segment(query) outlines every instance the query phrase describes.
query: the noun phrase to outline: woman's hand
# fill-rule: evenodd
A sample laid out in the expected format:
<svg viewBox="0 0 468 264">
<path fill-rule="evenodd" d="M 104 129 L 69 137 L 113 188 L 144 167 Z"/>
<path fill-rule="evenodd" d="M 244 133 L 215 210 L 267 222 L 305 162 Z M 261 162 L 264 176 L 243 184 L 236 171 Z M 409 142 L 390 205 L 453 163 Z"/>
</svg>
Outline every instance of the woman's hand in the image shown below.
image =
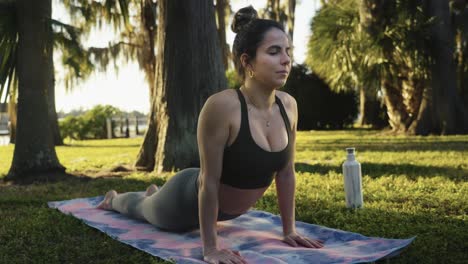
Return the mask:
<svg viewBox="0 0 468 264">
<path fill-rule="evenodd" d="M 209 252 L 204 255 L 204 261 L 211 264 L 247 264 L 246 260 L 239 254 L 239 252 L 226 249 L 216 250 L 218 249 L 216 249 Z"/>
<path fill-rule="evenodd" d="M 297 234 L 297 233 L 294 232 L 289 234 L 284 237 L 283 241 L 293 247 L 297 247 L 301 246 L 309 248 L 322 248 L 323 246 L 323 241 L 310 239 L 306 237 Z"/>
</svg>

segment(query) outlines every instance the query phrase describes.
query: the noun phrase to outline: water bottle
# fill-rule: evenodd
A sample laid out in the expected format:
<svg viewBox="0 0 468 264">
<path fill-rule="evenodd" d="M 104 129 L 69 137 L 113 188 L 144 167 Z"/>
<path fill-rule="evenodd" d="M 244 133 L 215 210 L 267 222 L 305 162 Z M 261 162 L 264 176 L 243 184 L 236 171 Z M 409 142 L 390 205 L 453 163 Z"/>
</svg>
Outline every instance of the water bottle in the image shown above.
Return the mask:
<svg viewBox="0 0 468 264">
<path fill-rule="evenodd" d="M 362 178 L 361 173 L 361 166 L 359 162 L 355 158 L 355 148 L 346 148 L 347 154 L 347 160 L 343 163 L 343 167 L 344 183 L 345 192 L 346 208 L 363 208 Z"/>
</svg>

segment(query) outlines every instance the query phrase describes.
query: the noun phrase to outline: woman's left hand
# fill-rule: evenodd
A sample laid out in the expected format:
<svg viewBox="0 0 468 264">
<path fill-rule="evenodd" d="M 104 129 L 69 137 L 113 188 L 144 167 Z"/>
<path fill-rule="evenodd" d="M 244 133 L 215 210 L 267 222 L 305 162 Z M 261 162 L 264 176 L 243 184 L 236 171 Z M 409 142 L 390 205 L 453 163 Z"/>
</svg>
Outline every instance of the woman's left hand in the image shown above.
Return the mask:
<svg viewBox="0 0 468 264">
<path fill-rule="evenodd" d="M 300 235 L 294 232 L 287 235 L 285 235 L 283 241 L 293 247 L 299 247 L 301 246 L 309 248 L 322 248 L 323 246 L 323 241 L 310 239 L 306 237 Z"/>
</svg>

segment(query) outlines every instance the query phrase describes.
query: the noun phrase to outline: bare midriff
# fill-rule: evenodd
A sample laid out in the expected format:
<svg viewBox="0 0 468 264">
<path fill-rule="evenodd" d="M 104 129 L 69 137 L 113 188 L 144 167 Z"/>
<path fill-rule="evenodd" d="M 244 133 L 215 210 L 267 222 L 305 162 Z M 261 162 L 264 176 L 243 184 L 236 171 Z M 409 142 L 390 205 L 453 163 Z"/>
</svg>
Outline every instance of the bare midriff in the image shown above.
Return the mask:
<svg viewBox="0 0 468 264">
<path fill-rule="evenodd" d="M 257 200 L 261 198 L 264 193 L 269 187 L 265 187 L 253 189 L 242 189 L 234 187 L 221 183 L 219 187 L 219 210 L 227 214 L 234 215 L 238 215 L 242 214 L 246 212 L 255 204 Z"/>
</svg>

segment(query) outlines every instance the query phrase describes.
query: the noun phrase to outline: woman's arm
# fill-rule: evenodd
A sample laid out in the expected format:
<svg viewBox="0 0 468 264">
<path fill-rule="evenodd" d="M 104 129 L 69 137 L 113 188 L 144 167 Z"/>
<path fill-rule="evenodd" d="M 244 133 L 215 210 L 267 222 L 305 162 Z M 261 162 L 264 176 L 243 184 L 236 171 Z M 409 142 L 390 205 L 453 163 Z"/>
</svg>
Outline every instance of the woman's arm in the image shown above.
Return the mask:
<svg viewBox="0 0 468 264">
<path fill-rule="evenodd" d="M 203 250 L 204 260 L 210 263 L 244 263 L 244 260 L 233 252 L 225 249 L 219 249 L 217 246 L 217 235 L 216 226 L 218 211 L 218 193 L 222 168 L 224 149 L 229 137 L 229 114 L 231 113 L 229 105 L 233 104 L 224 93 L 218 93 L 209 98 L 201 111 L 198 122 L 197 135 L 200 159 L 200 167 L 199 204 L 199 212 L 200 232 L 203 244 Z"/>
<path fill-rule="evenodd" d="M 281 170 L 277 174 L 275 178 L 276 187 L 281 218 L 283 227 L 284 241 L 290 245 L 296 247 L 300 245 L 307 247 L 318 248 L 323 247 L 321 241 L 311 239 L 297 235 L 295 227 L 295 186 L 296 182 L 295 177 L 294 159 L 295 161 L 297 123 L 298 117 L 297 104 L 294 98 L 288 95 L 288 102 L 287 109 L 289 109 L 292 114 L 291 119 L 293 120 L 291 130 L 292 131 L 290 139 L 293 147 L 293 152 L 287 165 Z"/>
<path fill-rule="evenodd" d="M 226 117 L 222 113 L 223 111 L 220 98 L 213 94 L 207 101 L 201 111 L 198 122 L 197 135 L 198 144 L 200 159 L 200 165 L 199 208 L 199 215 L 201 236 L 203 243 L 203 248 L 204 254 L 217 248 L 216 235 L 216 225 L 218 210 L 218 191 L 222 168 L 223 151 L 229 135 L 229 124 Z"/>
<path fill-rule="evenodd" d="M 286 236 L 290 234 L 295 232 L 295 177 L 294 168 L 288 168 L 294 166 L 289 164 L 282 171 L 278 173 L 275 179 L 278 201 L 283 228 L 283 234 Z"/>
<path fill-rule="evenodd" d="M 287 116 L 290 117 L 291 122 L 291 132 L 290 139 L 293 150 L 287 165 L 276 174 L 275 181 L 278 199 L 279 208 L 283 226 L 283 232 L 284 236 L 295 232 L 295 171 L 294 167 L 295 153 L 296 131 L 298 117 L 297 110 L 297 105 L 295 99 L 291 96 L 288 95 L 285 101 L 285 106 L 291 114 Z"/>
</svg>

